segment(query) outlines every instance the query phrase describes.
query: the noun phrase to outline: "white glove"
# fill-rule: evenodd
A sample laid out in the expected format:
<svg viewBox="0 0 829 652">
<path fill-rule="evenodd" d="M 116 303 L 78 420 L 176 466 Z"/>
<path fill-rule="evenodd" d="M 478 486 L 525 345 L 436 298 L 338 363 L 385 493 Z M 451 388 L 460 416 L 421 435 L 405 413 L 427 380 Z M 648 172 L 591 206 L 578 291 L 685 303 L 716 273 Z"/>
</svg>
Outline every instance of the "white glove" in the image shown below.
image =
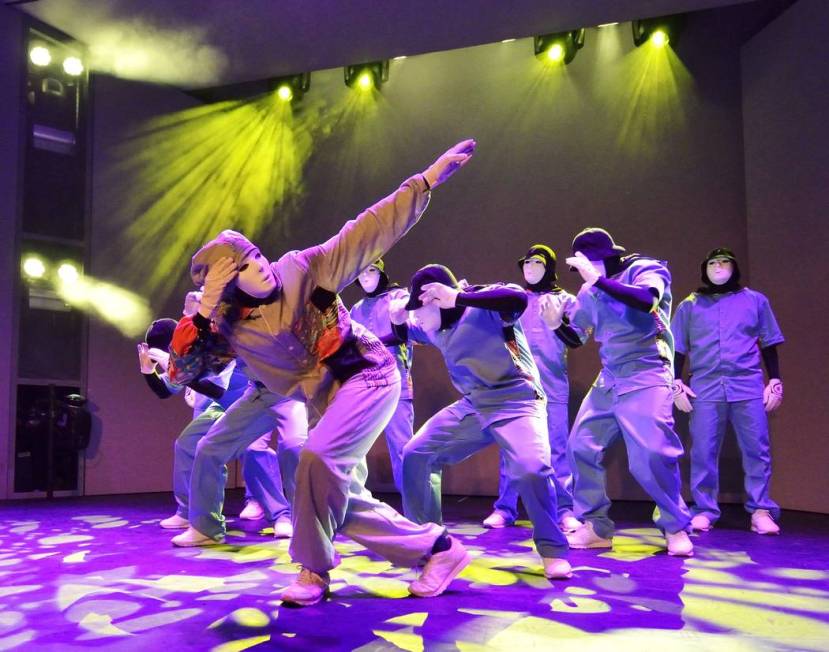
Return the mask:
<svg viewBox="0 0 829 652">
<path fill-rule="evenodd" d="M 422 288 L 422 291 L 418 298 L 425 305 L 431 303 L 436 304 L 439 308 L 448 309 L 454 308 L 459 290 L 437 282 L 425 284 Z"/>
<path fill-rule="evenodd" d="M 773 412 L 779 408 L 783 401 L 783 385 L 781 380 L 776 378 L 769 379 L 769 381 L 764 390 L 763 399 L 765 411 L 770 413 Z"/>
<path fill-rule="evenodd" d="M 408 318 L 408 311 L 404 308 L 408 302 L 408 296 L 403 296 L 403 297 L 389 300 L 389 317 L 391 322 L 396 325 L 404 324 Z"/>
<path fill-rule="evenodd" d="M 560 327 L 562 323 L 564 314 L 564 303 L 558 295 L 546 294 L 540 297 L 538 308 L 539 308 L 539 314 L 544 322 L 550 329 L 554 330 Z"/>
<path fill-rule="evenodd" d="M 423 172 L 423 176 L 431 189 L 435 188 L 446 181 L 456 171 L 470 160 L 475 149 L 476 143 L 473 139 L 469 139 L 460 142 L 448 150 Z"/>
<path fill-rule="evenodd" d="M 201 299 L 201 305 L 199 309 L 199 313 L 208 318 L 212 316 L 213 312 L 220 301 L 225 288 L 237 275 L 236 265 L 232 258 L 228 257 L 224 257 L 212 264 L 205 278 L 204 287 Z"/>
<path fill-rule="evenodd" d="M 193 316 L 199 309 L 201 301 L 202 293 L 201 291 L 191 291 L 186 294 L 183 310 L 183 315 L 188 316 Z"/>
<path fill-rule="evenodd" d="M 566 264 L 576 269 L 583 279 L 587 287 L 594 285 L 600 276 L 599 272 L 595 268 L 590 260 L 581 252 L 577 252 L 574 256 L 566 258 Z"/>
<path fill-rule="evenodd" d="M 158 364 L 162 368 L 164 372 L 167 372 L 169 367 L 169 353 L 165 351 L 155 348 L 149 348 L 148 353 L 149 357 L 153 362 Z"/>
<path fill-rule="evenodd" d="M 192 388 L 188 387 L 185 390 L 184 398 L 185 402 L 190 408 L 194 408 L 196 399 L 196 392 Z"/>
<path fill-rule="evenodd" d="M 694 409 L 689 398 L 696 398 L 696 394 L 680 379 L 675 379 L 672 386 L 673 392 L 673 398 L 675 406 L 681 411 L 689 414 Z"/>
<path fill-rule="evenodd" d="M 150 374 L 154 373 L 156 365 L 149 354 L 149 347 L 145 342 L 141 342 L 137 346 L 139 360 L 140 370 L 142 374 Z"/>
</svg>

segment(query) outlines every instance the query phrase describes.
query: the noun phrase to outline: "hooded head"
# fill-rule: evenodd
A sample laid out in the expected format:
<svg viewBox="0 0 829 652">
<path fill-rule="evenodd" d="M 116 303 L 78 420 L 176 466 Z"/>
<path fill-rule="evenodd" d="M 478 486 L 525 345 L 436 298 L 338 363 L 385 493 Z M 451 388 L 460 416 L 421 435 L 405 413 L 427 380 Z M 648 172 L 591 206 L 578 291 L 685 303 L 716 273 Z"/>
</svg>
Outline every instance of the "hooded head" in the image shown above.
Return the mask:
<svg viewBox="0 0 829 652">
<path fill-rule="evenodd" d="M 702 285 L 697 291 L 703 294 L 715 294 L 736 291 L 740 289 L 740 272 L 737 260 L 732 250 L 724 246 L 710 251 L 702 262 L 700 268 Z"/>
<path fill-rule="evenodd" d="M 146 332 L 145 337 L 145 341 L 149 347 L 167 351 L 177 325 L 177 321 L 169 318 L 164 318 L 152 322 Z"/>
<path fill-rule="evenodd" d="M 421 268 L 413 275 L 410 285 L 410 297 L 405 309 L 414 312 L 415 322 L 426 331 L 436 331 L 447 327 L 456 321 L 463 312 L 463 307 L 458 307 L 448 310 L 440 309 L 434 304 L 424 305 L 419 298 L 425 285 L 432 283 L 440 283 L 456 289 L 460 287 L 456 277 L 449 268 L 438 264 L 430 264 Z"/>
<path fill-rule="evenodd" d="M 525 255 L 518 260 L 518 265 L 524 277 L 526 287 L 535 292 L 547 291 L 553 289 L 557 280 L 556 266 L 557 260 L 556 253 L 548 246 L 541 244 L 533 244 Z"/>
<path fill-rule="evenodd" d="M 383 293 L 389 286 L 389 278 L 385 270 L 385 265 L 383 259 L 381 258 L 360 273 L 355 282 L 364 291 L 367 296 L 372 297 Z"/>
</svg>

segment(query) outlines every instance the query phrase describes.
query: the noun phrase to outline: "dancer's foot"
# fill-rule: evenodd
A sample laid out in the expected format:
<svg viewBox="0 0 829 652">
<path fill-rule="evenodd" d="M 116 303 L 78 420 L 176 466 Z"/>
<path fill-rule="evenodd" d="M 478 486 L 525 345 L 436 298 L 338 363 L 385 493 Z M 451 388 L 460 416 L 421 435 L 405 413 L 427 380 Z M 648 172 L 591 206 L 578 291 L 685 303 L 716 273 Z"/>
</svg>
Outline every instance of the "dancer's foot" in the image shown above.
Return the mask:
<svg viewBox="0 0 829 652">
<path fill-rule="evenodd" d="M 276 519 L 273 527 L 275 539 L 290 539 L 293 535 L 293 529 L 290 517 L 285 516 L 281 516 Z"/>
<path fill-rule="evenodd" d="M 177 514 L 175 514 L 168 518 L 162 520 L 159 524 L 162 528 L 167 529 L 185 529 L 189 527 L 189 521 L 185 518 L 182 517 Z"/>
<path fill-rule="evenodd" d="M 178 547 L 195 547 L 216 545 L 224 542 L 224 534 L 214 538 L 201 533 L 190 525 L 185 532 L 176 536 L 171 540 L 173 544 Z"/>
<path fill-rule="evenodd" d="M 569 544 L 570 548 L 577 549 L 612 548 L 612 539 L 599 536 L 594 530 L 591 522 L 587 521 L 572 533 L 568 534 L 566 538 Z"/>
<path fill-rule="evenodd" d="M 291 585 L 286 588 L 282 593 L 281 598 L 284 603 L 300 606 L 310 606 L 318 603 L 329 593 L 330 578 L 328 573 L 319 574 L 306 568 L 302 568 L 298 576 Z"/>
<path fill-rule="evenodd" d="M 495 510 L 488 517 L 483 520 L 482 525 L 487 528 L 494 529 L 499 529 L 514 525 L 514 520 L 507 517 L 502 512 Z"/>
<path fill-rule="evenodd" d="M 780 532 L 780 527 L 774 520 L 769 511 L 761 509 L 759 509 L 752 513 L 751 520 L 751 530 L 756 533 L 764 535 L 778 535 Z"/>
<path fill-rule="evenodd" d="M 261 520 L 264 516 L 264 511 L 260 504 L 255 500 L 251 498 L 252 499 L 248 499 L 243 509 L 239 514 L 239 518 L 243 520 Z"/>
<path fill-rule="evenodd" d="M 418 579 L 409 586 L 409 593 L 419 597 L 435 597 L 444 592 L 454 578 L 471 562 L 471 558 L 463 545 L 457 539 L 450 537 L 451 544 L 449 549 L 431 555 Z"/>
</svg>

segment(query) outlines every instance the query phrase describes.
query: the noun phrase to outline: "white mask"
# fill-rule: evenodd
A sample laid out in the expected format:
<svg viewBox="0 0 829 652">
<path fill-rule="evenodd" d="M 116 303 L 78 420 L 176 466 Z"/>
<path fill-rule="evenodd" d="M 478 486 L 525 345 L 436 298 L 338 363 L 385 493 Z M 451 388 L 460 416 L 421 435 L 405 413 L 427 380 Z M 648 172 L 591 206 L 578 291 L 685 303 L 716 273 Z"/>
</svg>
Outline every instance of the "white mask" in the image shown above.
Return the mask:
<svg viewBox="0 0 829 652">
<path fill-rule="evenodd" d="M 711 283 L 717 286 L 723 285 L 727 283 L 733 274 L 733 264 L 731 260 L 725 257 L 716 257 L 707 262 L 706 268 L 706 274 Z"/>
<path fill-rule="evenodd" d="M 435 332 L 439 330 L 441 323 L 441 316 L 440 309 L 436 304 L 432 303 L 423 306 L 412 311 L 412 314 L 415 325 L 427 332 Z"/>
<path fill-rule="evenodd" d="M 380 277 L 380 270 L 374 266 L 370 266 L 361 273 L 358 277 L 360 285 L 365 293 L 369 294 L 375 291 L 379 285 Z"/>
<path fill-rule="evenodd" d="M 238 288 L 243 292 L 255 298 L 264 298 L 271 294 L 278 286 L 268 260 L 256 249 L 245 258 L 239 268 L 236 280 Z"/>
<path fill-rule="evenodd" d="M 524 261 L 522 268 L 525 281 L 530 285 L 535 285 L 541 281 L 546 271 L 546 266 L 542 261 L 536 258 L 529 258 Z"/>
</svg>

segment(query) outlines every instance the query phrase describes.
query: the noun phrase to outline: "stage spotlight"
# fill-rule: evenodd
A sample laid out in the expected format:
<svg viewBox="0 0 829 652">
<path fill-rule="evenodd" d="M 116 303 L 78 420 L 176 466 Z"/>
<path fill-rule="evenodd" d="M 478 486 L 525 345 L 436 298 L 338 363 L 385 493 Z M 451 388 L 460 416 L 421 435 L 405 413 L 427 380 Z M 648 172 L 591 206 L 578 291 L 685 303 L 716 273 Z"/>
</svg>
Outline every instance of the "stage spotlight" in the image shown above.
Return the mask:
<svg viewBox="0 0 829 652">
<path fill-rule="evenodd" d="M 634 44 L 638 47 L 646 43 L 658 48 L 663 48 L 669 44 L 675 44 L 679 34 L 682 24 L 682 16 L 676 15 L 666 17 L 633 21 L 632 26 Z"/>
<path fill-rule="evenodd" d="M 344 80 L 347 86 L 351 88 L 357 88 L 365 91 L 375 88 L 379 89 L 388 79 L 389 75 L 389 60 L 369 62 L 369 63 L 347 66 L 344 70 Z"/>
<path fill-rule="evenodd" d="M 310 88 L 310 73 L 302 73 L 298 74 L 276 78 L 271 80 L 270 85 L 270 89 L 275 89 L 277 98 L 282 102 L 290 102 L 294 100 L 298 101 Z"/>
<path fill-rule="evenodd" d="M 38 45 L 31 48 L 29 52 L 29 57 L 32 63 L 37 66 L 42 67 L 48 66 L 51 62 L 52 59 L 51 54 L 48 48 L 42 45 Z"/>
<path fill-rule="evenodd" d="M 75 283 L 78 281 L 80 274 L 76 265 L 70 262 L 65 262 L 60 265 L 57 271 L 58 276 L 61 282 L 65 284 L 70 284 Z"/>
<path fill-rule="evenodd" d="M 582 29 L 538 36 L 534 37 L 534 51 L 537 58 L 550 62 L 568 64 L 575 58 L 577 51 L 583 47 L 586 30 Z"/>
<path fill-rule="evenodd" d="M 42 279 L 46 272 L 46 266 L 43 260 L 39 256 L 33 255 L 29 255 L 24 258 L 22 267 L 25 275 L 30 279 Z"/>
<path fill-rule="evenodd" d="M 84 70 L 84 66 L 81 60 L 75 56 L 69 56 L 63 60 L 63 69 L 69 76 L 80 76 Z"/>
</svg>

